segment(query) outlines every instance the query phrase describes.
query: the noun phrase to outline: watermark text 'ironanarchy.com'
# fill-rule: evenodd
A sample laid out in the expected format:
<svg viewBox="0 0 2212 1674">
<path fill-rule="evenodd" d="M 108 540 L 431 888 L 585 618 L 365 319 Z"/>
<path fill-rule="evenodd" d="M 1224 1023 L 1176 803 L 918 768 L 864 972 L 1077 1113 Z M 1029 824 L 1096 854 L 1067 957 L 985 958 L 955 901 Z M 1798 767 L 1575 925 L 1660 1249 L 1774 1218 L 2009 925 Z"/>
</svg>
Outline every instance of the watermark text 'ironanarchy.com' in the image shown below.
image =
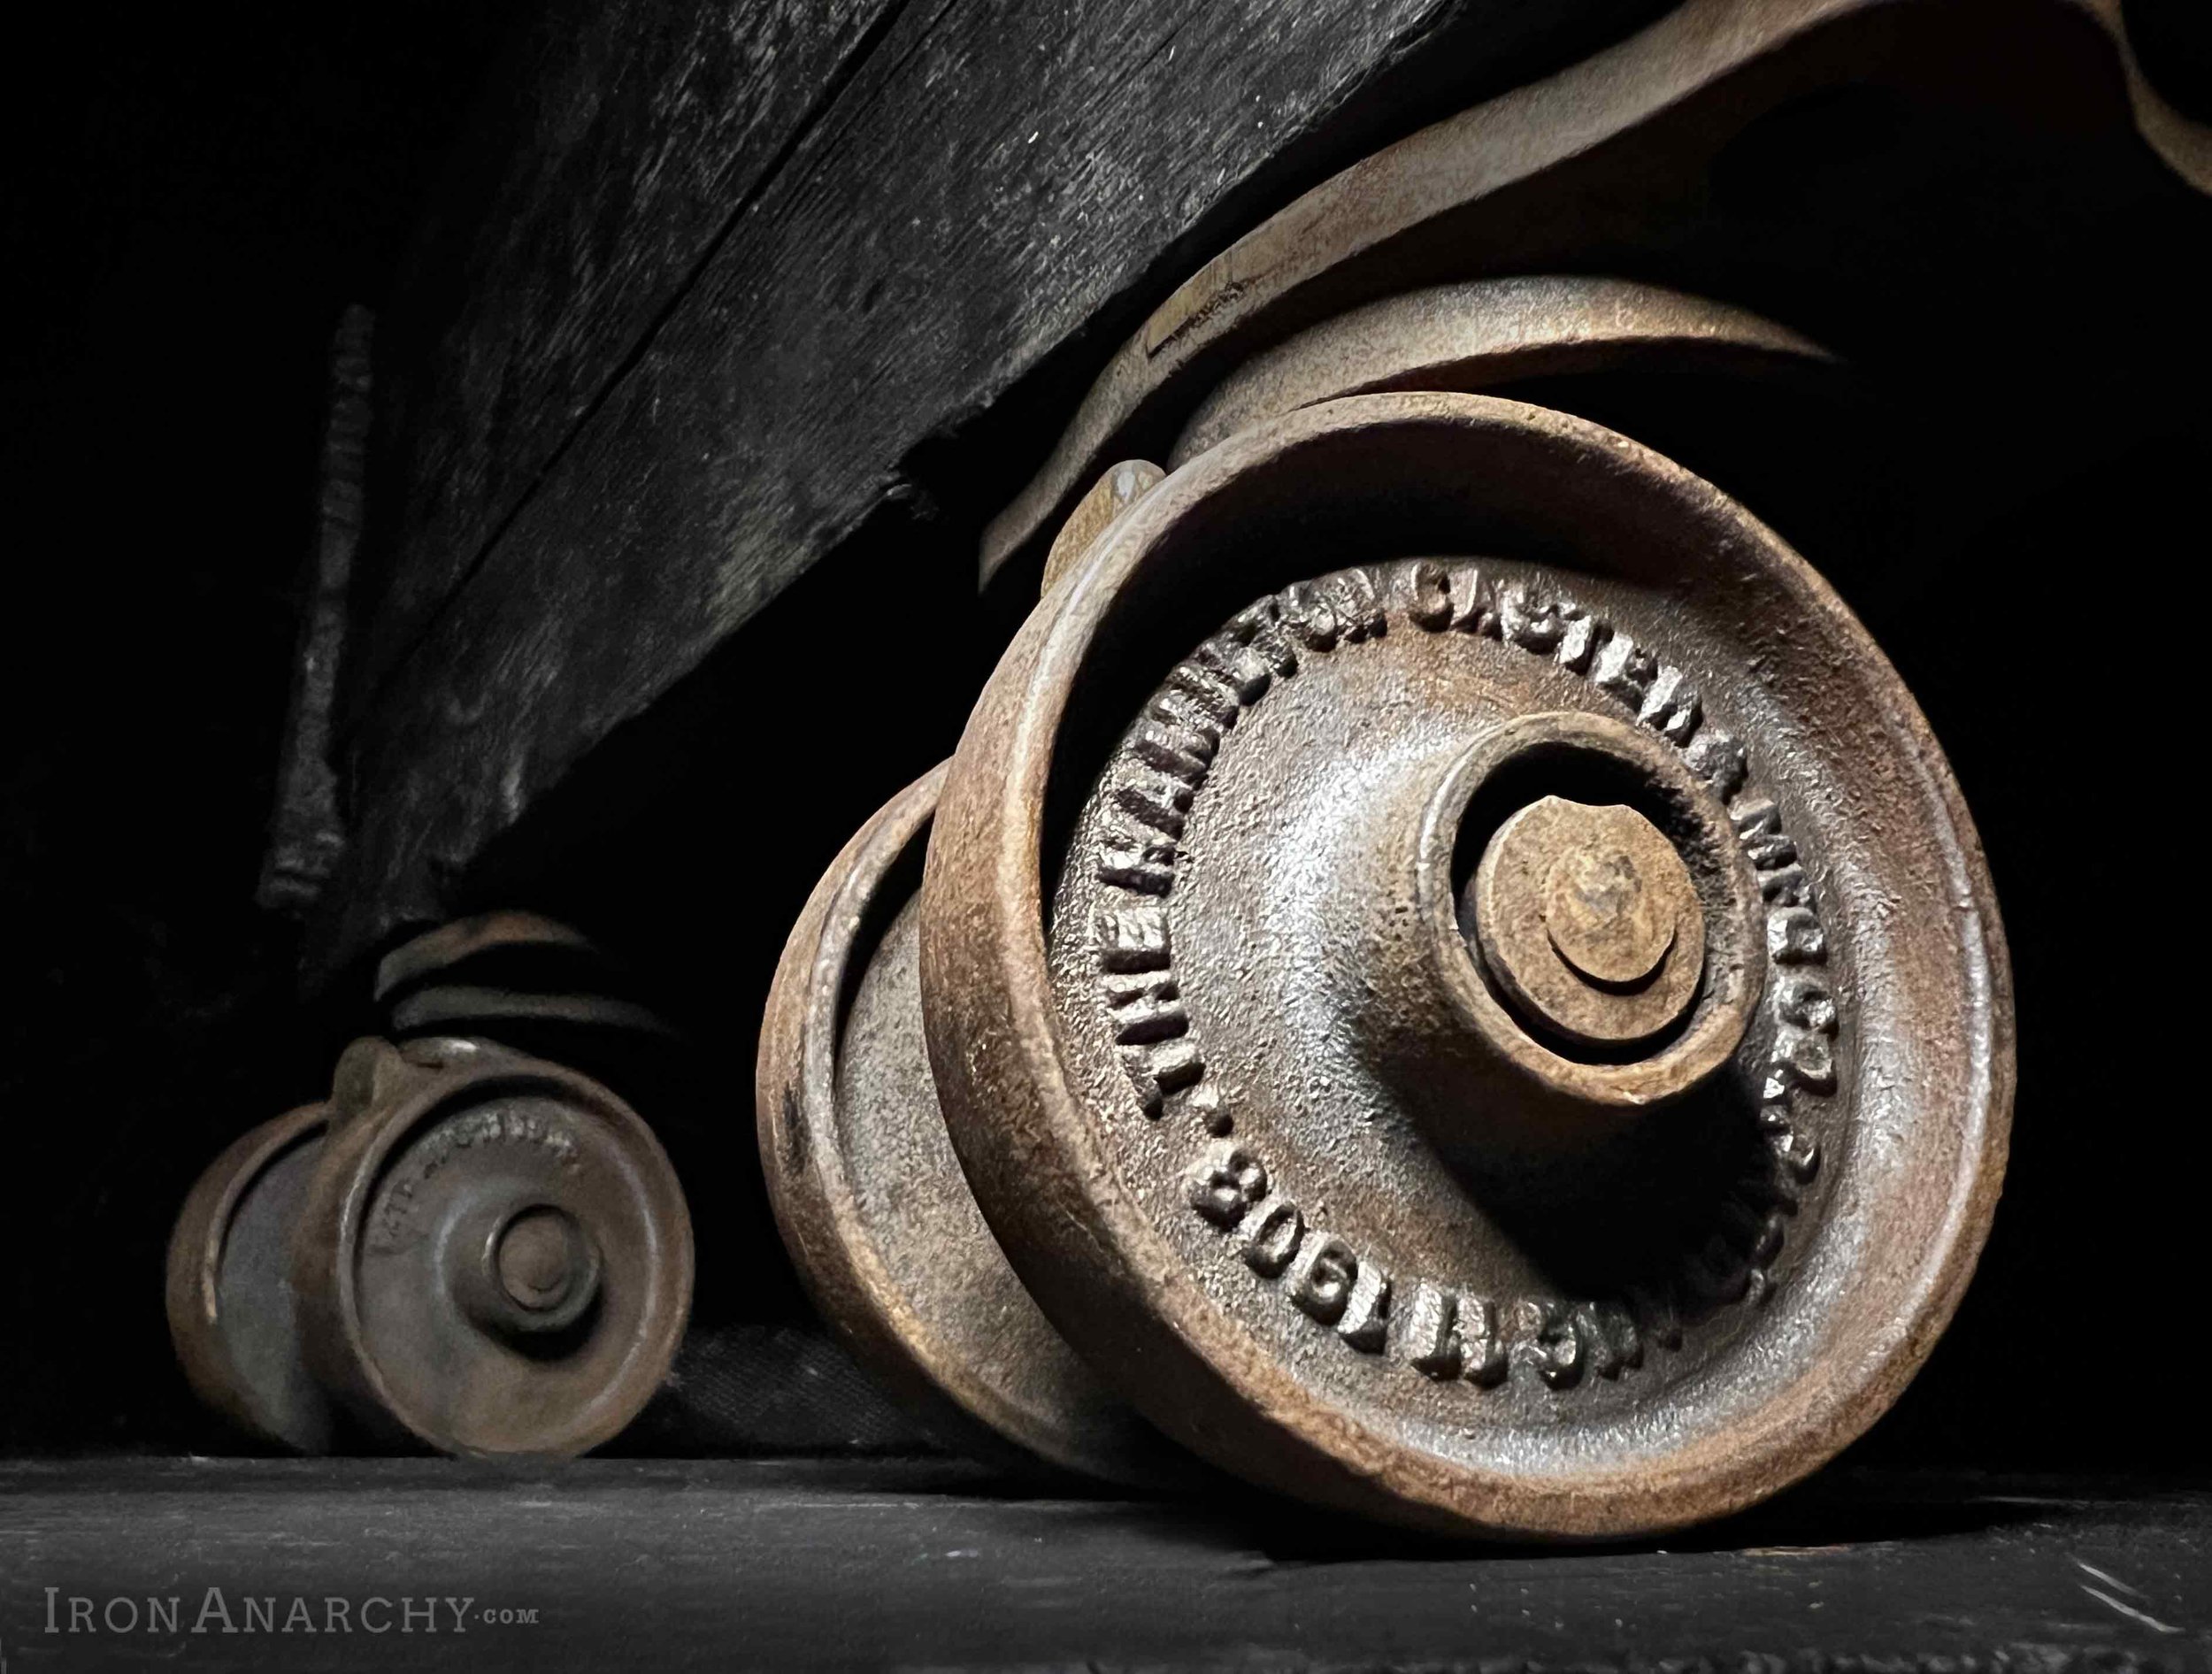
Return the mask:
<svg viewBox="0 0 2212 1674">
<path fill-rule="evenodd" d="M 45 1586 L 42 1628 L 44 1634 L 173 1635 L 248 1634 L 463 1633 L 472 1628 L 537 1624 L 538 1609 L 480 1605 L 473 1596 L 245 1595 L 210 1586 L 196 1601 L 182 1595 L 115 1595 L 96 1598 Z"/>
</svg>

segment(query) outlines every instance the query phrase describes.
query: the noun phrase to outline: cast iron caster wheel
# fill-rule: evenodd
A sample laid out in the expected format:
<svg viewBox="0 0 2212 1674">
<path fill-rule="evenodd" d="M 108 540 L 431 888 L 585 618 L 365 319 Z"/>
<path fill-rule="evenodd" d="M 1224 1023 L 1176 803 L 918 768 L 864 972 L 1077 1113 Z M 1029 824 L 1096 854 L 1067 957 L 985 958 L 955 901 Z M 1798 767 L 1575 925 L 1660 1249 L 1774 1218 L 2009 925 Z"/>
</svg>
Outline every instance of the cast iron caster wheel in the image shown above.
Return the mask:
<svg viewBox="0 0 2212 1674">
<path fill-rule="evenodd" d="M 917 900 L 924 852 L 943 772 L 940 767 L 897 795 L 847 844 L 813 892 L 784 949 L 767 1006 L 756 1084 L 760 1153 L 779 1228 L 809 1293 L 843 1344 L 893 1396 L 953 1447 L 1019 1471 L 1044 1464 L 1124 1485 L 1157 1484 L 1171 1474 L 1172 1450 L 1087 1369 L 1036 1309 L 999 1249 L 961 1174 L 937 1102 L 924 1042 L 917 959 Z"/>
<path fill-rule="evenodd" d="M 373 1433 L 390 1444 L 465 1455 L 565 1455 L 585 1452 L 619 1433 L 664 1381 L 687 1317 L 694 1271 L 689 1214 L 672 1168 L 648 1126 L 612 1094 L 577 1072 L 479 1040 L 416 1041 L 403 1052 L 380 1040 L 357 1042 L 341 1063 L 334 1103 L 348 1113 L 332 1127 L 301 1203 L 291 1264 L 305 1363 Z"/>
<path fill-rule="evenodd" d="M 995 672 L 952 763 L 931 841 L 919 919 L 923 1012 L 939 1095 L 965 1174 L 1012 1264 L 1059 1332 L 1163 1431 L 1261 1485 L 1383 1517 L 1491 1536 L 1597 1537 L 1650 1532 L 1732 1512 L 1808 1474 L 1894 1401 L 1952 1315 L 1985 1235 L 2005 1158 L 2013 1073 L 2009 982 L 1993 889 L 1966 810 L 1926 724 L 1878 649 L 1817 574 L 1737 503 L 1653 452 L 1583 419 L 1494 397 L 1399 393 L 1320 402 L 1223 440 L 1127 505 L 1040 605 Z"/>
<path fill-rule="evenodd" d="M 303 1360 L 290 1270 L 291 1236 L 329 1124 L 328 1106 L 319 1103 L 301 1107 L 243 1135 L 212 1163 L 192 1188 L 173 1233 L 167 1261 L 166 1308 L 173 1340 L 190 1386 L 208 1404 L 260 1440 L 310 1455 L 327 1451 L 332 1442 L 333 1406 Z"/>
</svg>

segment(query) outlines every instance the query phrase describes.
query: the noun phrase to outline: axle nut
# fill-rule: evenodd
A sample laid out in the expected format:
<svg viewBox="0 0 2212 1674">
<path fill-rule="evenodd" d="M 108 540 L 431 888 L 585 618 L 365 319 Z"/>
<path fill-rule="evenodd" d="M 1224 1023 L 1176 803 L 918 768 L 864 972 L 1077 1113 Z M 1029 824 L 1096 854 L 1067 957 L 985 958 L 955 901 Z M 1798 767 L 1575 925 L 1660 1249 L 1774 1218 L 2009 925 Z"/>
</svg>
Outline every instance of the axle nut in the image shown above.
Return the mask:
<svg viewBox="0 0 2212 1674">
<path fill-rule="evenodd" d="M 1491 841 L 1471 887 L 1472 914 L 1483 961 L 1541 1025 L 1579 1043 L 1610 1044 L 1644 1040 L 1678 1021 L 1694 996 L 1703 965 L 1703 918 L 1686 869 L 1667 840 L 1642 816 L 1621 805 L 1594 806 L 1548 795 L 1517 812 Z"/>
</svg>

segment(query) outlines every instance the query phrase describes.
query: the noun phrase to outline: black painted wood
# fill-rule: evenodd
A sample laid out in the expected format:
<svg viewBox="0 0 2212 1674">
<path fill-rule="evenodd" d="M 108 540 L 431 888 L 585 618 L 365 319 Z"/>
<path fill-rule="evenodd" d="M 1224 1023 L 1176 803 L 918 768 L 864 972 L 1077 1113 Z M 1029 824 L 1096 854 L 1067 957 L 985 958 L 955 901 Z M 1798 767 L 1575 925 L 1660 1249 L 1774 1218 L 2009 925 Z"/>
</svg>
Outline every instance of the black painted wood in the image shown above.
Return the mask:
<svg viewBox="0 0 2212 1674">
<path fill-rule="evenodd" d="M 1318 1512 L 1232 1497 L 1180 1504 L 1014 1497 L 970 1466 L 933 1463 L 585 1463 L 498 1471 L 435 1462 L 128 1462 L 0 1467 L 0 1649 L 9 1666 L 233 1668 L 1000 1667 L 1363 1668 L 1820 1670 L 1827 1674 L 2204 1668 L 2212 1655 L 2212 1492 L 2076 1482 L 1834 1477 L 1734 1524 L 1630 1549 L 1481 1550 L 1399 1538 Z"/>
<path fill-rule="evenodd" d="M 741 4 L 687 4 L 685 0 L 558 0 L 526 10 L 496 73 L 413 238 L 380 323 L 375 566 L 364 585 L 365 622 L 352 685 L 373 690 L 477 561 L 670 303 L 833 98 L 895 0 L 751 0 Z"/>
<path fill-rule="evenodd" d="M 613 731 L 646 711 L 801 573 L 871 529 L 897 532 L 867 563 L 924 564 L 964 590 L 979 520 L 1018 485 L 1118 335 L 1199 261 L 1309 183 L 1421 122 L 1575 56 L 1662 8 L 1649 0 L 1231 0 L 1197 8 L 1129 0 L 917 0 L 777 35 L 782 5 L 741 6 L 742 24 L 703 0 L 604 0 L 587 55 L 558 56 L 534 117 L 477 142 L 513 154 L 472 211 L 488 227 L 480 248 L 452 234 L 468 217 L 446 210 L 420 287 L 462 299 L 442 309 L 401 295 L 387 307 L 384 497 L 373 568 L 386 577 L 350 672 L 357 839 L 342 950 L 446 910 L 454 881 Z M 751 99 L 769 108 L 735 127 L 698 111 Z M 771 774 L 803 764 L 806 739 L 772 740 Z M 653 25 L 634 51 L 621 19 L 634 11 Z"/>
</svg>

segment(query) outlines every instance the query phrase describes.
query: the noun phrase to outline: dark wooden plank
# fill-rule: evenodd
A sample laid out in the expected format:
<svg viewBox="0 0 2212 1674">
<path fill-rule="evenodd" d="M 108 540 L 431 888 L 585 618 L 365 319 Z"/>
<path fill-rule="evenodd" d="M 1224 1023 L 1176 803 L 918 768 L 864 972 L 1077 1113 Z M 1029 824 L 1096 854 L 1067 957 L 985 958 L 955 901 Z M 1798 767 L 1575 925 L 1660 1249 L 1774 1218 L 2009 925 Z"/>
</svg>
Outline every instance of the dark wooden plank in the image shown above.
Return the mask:
<svg viewBox="0 0 2212 1674">
<path fill-rule="evenodd" d="M 528 9 L 397 274 L 380 326 L 376 552 L 386 559 L 365 581 L 367 636 L 355 685 L 374 685 L 480 558 L 499 528 L 697 267 L 839 89 L 898 0 L 752 0 L 732 5 L 680 0 L 563 0 Z"/>
<path fill-rule="evenodd" d="M 1566 1669 L 1987 1674 L 2203 1668 L 2212 1652 L 2212 1494 L 2053 1483 L 1829 1479 L 1790 1501 L 1723 1528 L 1630 1549 L 1495 1552 L 1417 1541 L 1230 1494 L 1182 1504 L 1010 1497 L 972 1468 L 947 1463 L 585 1463 L 498 1471 L 434 1462 L 125 1463 L 0 1468 L 0 1644 L 12 1669 L 76 1666 L 334 1669 L 371 1667 L 1060 1667 Z"/>
<path fill-rule="evenodd" d="M 1566 8 L 1517 0 L 1241 0 L 1193 10 L 1142 4 L 937 0 L 901 9 L 844 88 L 742 208 L 701 274 L 582 423 L 416 650 L 394 662 L 418 612 L 387 607 L 362 697 L 356 802 L 363 813 L 348 944 L 376 940 L 401 918 L 438 911 L 442 888 L 616 726 L 642 712 L 791 580 L 873 519 L 933 499 L 967 569 L 982 511 L 1016 487 L 1097 360 L 1140 311 L 1217 245 L 1336 166 L 1434 115 L 1566 58 L 1657 7 L 1655 0 L 1599 0 Z M 428 597 L 441 561 L 407 547 L 396 597 Z"/>
</svg>

